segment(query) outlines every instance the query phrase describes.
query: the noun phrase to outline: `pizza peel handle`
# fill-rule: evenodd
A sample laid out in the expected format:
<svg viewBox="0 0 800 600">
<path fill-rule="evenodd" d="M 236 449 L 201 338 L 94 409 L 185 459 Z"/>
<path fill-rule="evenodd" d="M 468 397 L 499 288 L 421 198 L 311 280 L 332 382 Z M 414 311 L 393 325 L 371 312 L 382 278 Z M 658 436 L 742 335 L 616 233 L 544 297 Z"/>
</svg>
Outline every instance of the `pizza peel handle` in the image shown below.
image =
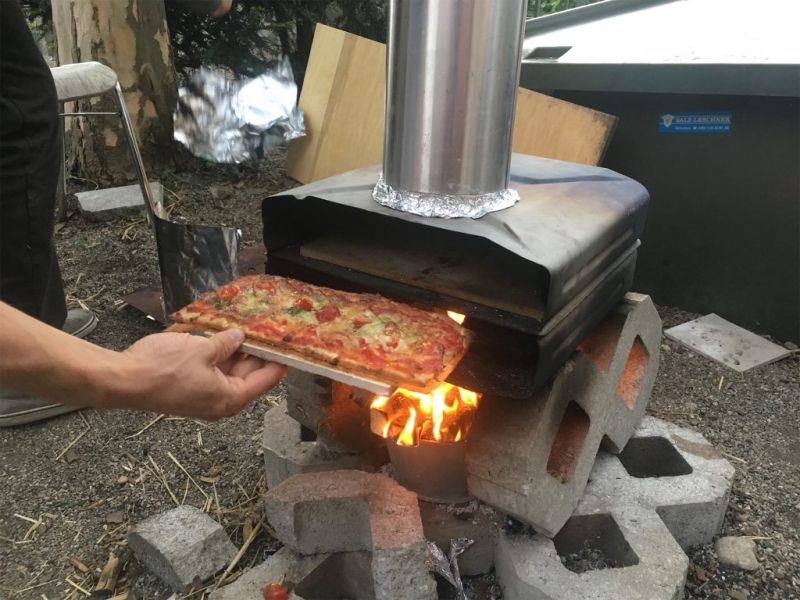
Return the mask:
<svg viewBox="0 0 800 600">
<path fill-rule="evenodd" d="M 324 377 L 371 392 L 377 395 L 390 396 L 398 386 L 393 384 L 362 375 L 344 371 L 323 363 L 318 363 L 296 354 L 247 340 L 242 345 L 239 350 L 252 356 Z M 209 337 L 217 332 L 204 329 L 193 325 L 183 324 L 174 324 L 166 329 L 171 332 L 188 333 Z"/>
</svg>

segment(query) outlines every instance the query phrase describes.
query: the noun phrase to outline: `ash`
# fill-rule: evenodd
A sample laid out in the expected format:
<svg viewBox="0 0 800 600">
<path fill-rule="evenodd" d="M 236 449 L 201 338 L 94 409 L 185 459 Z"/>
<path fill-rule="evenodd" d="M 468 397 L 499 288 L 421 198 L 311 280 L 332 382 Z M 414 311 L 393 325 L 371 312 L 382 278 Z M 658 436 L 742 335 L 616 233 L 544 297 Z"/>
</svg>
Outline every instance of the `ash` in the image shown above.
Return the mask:
<svg viewBox="0 0 800 600">
<path fill-rule="evenodd" d="M 587 571 L 604 569 L 619 568 L 621 565 L 613 559 L 608 557 L 599 549 L 591 547 L 585 542 L 583 548 L 578 552 L 566 555 L 560 557 L 561 562 L 565 567 L 571 571 L 579 574 Z"/>
</svg>

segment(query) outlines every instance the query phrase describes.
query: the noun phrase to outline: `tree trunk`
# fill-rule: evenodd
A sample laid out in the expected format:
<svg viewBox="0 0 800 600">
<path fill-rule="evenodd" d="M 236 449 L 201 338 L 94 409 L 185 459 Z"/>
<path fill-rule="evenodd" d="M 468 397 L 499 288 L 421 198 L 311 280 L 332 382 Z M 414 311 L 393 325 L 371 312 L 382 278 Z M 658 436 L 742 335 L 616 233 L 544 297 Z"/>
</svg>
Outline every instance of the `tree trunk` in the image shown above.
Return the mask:
<svg viewBox="0 0 800 600">
<path fill-rule="evenodd" d="M 116 71 L 146 166 L 162 165 L 171 159 L 174 151 L 172 115 L 177 97 L 176 81 L 163 0 L 52 0 L 53 18 L 60 64 L 91 61 L 102 62 Z M 68 153 L 85 177 L 107 185 L 133 179 L 130 158 L 120 120 L 112 115 L 68 118 Z M 115 107 L 111 93 L 103 96 L 77 102 L 66 110 L 97 111 L 114 111 Z"/>
</svg>

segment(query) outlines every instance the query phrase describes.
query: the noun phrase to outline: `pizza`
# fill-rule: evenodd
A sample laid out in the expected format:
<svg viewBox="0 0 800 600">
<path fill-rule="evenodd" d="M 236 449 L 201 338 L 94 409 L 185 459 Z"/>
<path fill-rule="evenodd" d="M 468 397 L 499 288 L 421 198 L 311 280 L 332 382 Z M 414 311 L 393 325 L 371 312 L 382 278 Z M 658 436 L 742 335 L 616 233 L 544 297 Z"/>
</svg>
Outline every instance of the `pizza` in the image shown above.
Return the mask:
<svg viewBox="0 0 800 600">
<path fill-rule="evenodd" d="M 172 315 L 172 321 L 214 329 L 240 328 L 249 340 L 348 372 L 369 375 L 386 382 L 423 388 L 447 375 L 466 351 L 469 339 L 467 330 L 444 314 L 420 309 L 373 294 L 356 294 L 313 285 L 289 278 L 269 275 L 251 275 L 242 277 L 200 298 Z"/>
</svg>

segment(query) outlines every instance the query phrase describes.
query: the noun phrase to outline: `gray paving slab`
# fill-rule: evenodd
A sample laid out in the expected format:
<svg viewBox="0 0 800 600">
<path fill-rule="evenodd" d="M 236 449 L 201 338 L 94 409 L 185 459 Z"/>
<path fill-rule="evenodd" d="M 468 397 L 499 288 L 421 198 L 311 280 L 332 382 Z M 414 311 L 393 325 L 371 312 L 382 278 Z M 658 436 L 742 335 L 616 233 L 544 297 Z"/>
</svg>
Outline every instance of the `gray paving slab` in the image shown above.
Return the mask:
<svg viewBox="0 0 800 600">
<path fill-rule="evenodd" d="M 789 350 L 711 313 L 699 318 L 666 330 L 665 335 L 700 354 L 739 372 L 743 372 L 784 358 L 790 354 Z"/>
<path fill-rule="evenodd" d="M 80 211 L 88 220 L 103 221 L 119 217 L 134 216 L 145 210 L 145 202 L 139 184 L 93 190 L 75 193 Z M 163 188 L 159 182 L 150 182 L 150 187 L 157 205 L 161 203 L 163 196 Z"/>
</svg>

